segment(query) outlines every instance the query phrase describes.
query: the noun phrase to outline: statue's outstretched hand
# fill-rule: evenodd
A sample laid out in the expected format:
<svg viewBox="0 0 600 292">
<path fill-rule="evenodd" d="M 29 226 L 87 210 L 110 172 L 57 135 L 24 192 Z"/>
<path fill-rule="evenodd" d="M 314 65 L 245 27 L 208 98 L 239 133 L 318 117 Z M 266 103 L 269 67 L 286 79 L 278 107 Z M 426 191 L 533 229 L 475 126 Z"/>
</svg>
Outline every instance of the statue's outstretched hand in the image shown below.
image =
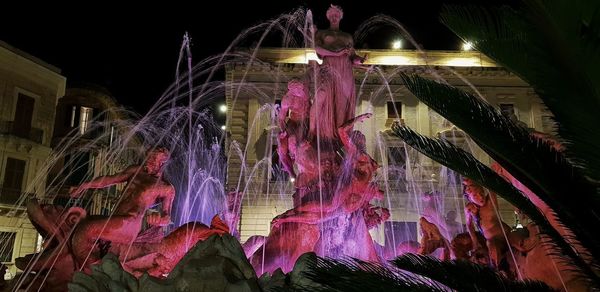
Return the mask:
<svg viewBox="0 0 600 292">
<path fill-rule="evenodd" d="M 368 58 L 368 54 L 365 54 L 364 57 L 358 56 L 360 55 L 355 55 L 352 59 L 353 64 L 356 65 L 360 65 L 364 64 L 367 60 Z M 355 54 L 354 50 L 353 53 Z M 369 70 L 368 68 L 367 70 Z"/>
<path fill-rule="evenodd" d="M 282 223 L 280 219 L 281 218 L 276 217 L 272 219 L 271 224 L 271 229 L 273 229 L 278 228 L 281 224 Z"/>
<path fill-rule="evenodd" d="M 273 218 L 271 222 L 271 229 L 273 229 L 279 227 L 281 224 L 286 222 L 285 219 L 285 218 L 289 217 L 289 214 L 294 212 L 291 210 L 289 210 Z"/>
<path fill-rule="evenodd" d="M 148 224 L 154 226 L 166 226 L 170 224 L 171 220 L 169 215 L 164 215 L 163 217 L 160 213 L 156 212 L 147 215 L 146 219 Z"/>
<path fill-rule="evenodd" d="M 70 188 L 69 193 L 70 197 L 73 198 L 77 198 L 81 197 L 81 196 L 85 190 L 85 189 L 80 186 L 74 186 Z"/>
<path fill-rule="evenodd" d="M 470 202 L 465 206 L 465 211 L 470 214 L 474 216 L 478 216 L 479 210 L 479 209 L 474 203 Z"/>
<path fill-rule="evenodd" d="M 359 122 L 363 122 L 365 120 L 369 118 L 374 114 L 371 113 L 365 113 L 346 121 L 340 128 L 346 130 L 352 127 L 352 125 Z"/>
<path fill-rule="evenodd" d="M 366 114 L 362 114 L 356 117 L 356 122 L 362 122 L 367 119 L 371 117 L 372 117 L 373 114 L 371 113 L 364 113 Z"/>
</svg>

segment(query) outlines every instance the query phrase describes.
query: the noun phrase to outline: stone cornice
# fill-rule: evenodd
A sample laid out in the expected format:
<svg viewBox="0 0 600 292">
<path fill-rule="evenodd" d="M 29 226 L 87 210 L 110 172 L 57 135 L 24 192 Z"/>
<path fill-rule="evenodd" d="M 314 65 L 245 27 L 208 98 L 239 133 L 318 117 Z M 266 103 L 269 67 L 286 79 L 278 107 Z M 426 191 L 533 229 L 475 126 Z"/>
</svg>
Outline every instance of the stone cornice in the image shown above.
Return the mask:
<svg viewBox="0 0 600 292">
<path fill-rule="evenodd" d="M 476 51 L 427 51 L 405 50 L 357 50 L 356 53 L 361 56 L 368 55 L 365 65 L 414 66 L 435 66 L 458 67 L 500 67 L 488 57 L 481 53 Z M 314 49 L 295 48 L 260 48 L 255 53 L 256 58 L 267 62 L 289 64 L 308 64 L 308 60 L 317 60 L 318 58 Z"/>
<path fill-rule="evenodd" d="M 47 87 L 53 90 L 53 94 L 58 98 L 65 94 L 66 82 L 66 78 L 60 74 L 60 70 L 34 57 L 13 48 L 4 43 L 0 43 L 0 68 L 17 74 L 25 78 Z"/>
</svg>

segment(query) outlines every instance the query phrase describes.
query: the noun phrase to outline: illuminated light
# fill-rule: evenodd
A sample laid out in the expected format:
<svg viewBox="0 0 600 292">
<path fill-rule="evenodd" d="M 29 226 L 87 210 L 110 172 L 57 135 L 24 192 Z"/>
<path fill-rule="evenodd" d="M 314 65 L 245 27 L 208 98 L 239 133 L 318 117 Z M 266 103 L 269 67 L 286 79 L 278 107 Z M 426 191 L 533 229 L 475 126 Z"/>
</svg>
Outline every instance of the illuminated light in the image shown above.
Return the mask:
<svg viewBox="0 0 600 292">
<path fill-rule="evenodd" d="M 227 110 L 227 106 L 223 104 L 224 105 L 220 105 L 219 107 L 219 111 L 222 113 L 225 113 Z"/>
<path fill-rule="evenodd" d="M 517 229 L 524 228 L 522 224 L 520 223 L 519 222 L 516 226 Z"/>
<path fill-rule="evenodd" d="M 449 65 L 462 66 L 487 67 L 498 67 L 498 65 L 488 57 L 474 50 L 468 51 L 450 51 L 446 52 L 436 51 L 394 50 L 371 50 L 366 49 L 355 52 L 361 56 L 368 55 L 365 65 L 416 66 L 448 66 L 448 60 L 452 58 L 472 58 L 474 61 L 451 61 Z M 258 50 L 257 57 L 263 60 L 270 60 L 276 63 L 285 64 L 307 64 L 311 61 L 322 64 L 322 60 L 317 55 L 314 49 L 265 49 Z"/>
<path fill-rule="evenodd" d="M 274 56 L 270 57 L 272 58 L 274 57 L 278 63 L 301 64 L 307 64 L 311 61 L 315 61 L 319 64 L 323 64 L 323 60 L 319 58 L 315 50 L 313 49 L 304 49 L 306 50 L 292 52 L 291 54 L 287 54 L 282 56 L 277 56 L 277 53 L 273 53 Z"/>
<path fill-rule="evenodd" d="M 499 67 L 492 60 L 478 52 L 474 51 L 461 51 L 443 52 L 433 51 L 393 50 L 365 50 L 356 51 L 359 56 L 368 55 L 365 65 L 413 66 L 447 66 L 470 67 Z M 322 60 L 319 58 L 314 49 L 261 49 L 258 53 L 257 58 L 267 60 L 271 60 L 277 63 L 290 64 L 307 64 L 311 61 L 322 64 Z M 461 60 L 456 58 L 463 58 Z"/>
<path fill-rule="evenodd" d="M 392 48 L 394 49 L 398 49 L 402 48 L 402 42 L 401 40 L 397 40 L 392 43 Z"/>
<path fill-rule="evenodd" d="M 462 44 L 462 50 L 465 51 L 469 51 L 473 49 L 473 43 L 469 41 L 467 41 Z"/>
<path fill-rule="evenodd" d="M 481 62 L 478 58 L 474 58 L 470 57 L 472 58 L 449 58 L 445 60 L 444 60 L 443 64 L 448 66 L 461 67 L 470 67 L 481 66 Z"/>
<path fill-rule="evenodd" d="M 290 182 L 294 183 L 295 182 L 295 178 L 291 177 L 293 178 L 290 178 Z"/>
<path fill-rule="evenodd" d="M 222 125 L 221 128 L 222 130 L 226 130 L 226 125 Z"/>
<path fill-rule="evenodd" d="M 307 63 L 312 60 L 312 61 L 316 61 L 320 66 L 323 62 L 323 60 L 319 58 L 315 51 L 307 51 L 305 57 L 306 55 L 306 63 Z"/>
<path fill-rule="evenodd" d="M 416 63 L 416 59 L 402 56 L 379 56 L 371 59 L 371 62 L 373 62 L 377 64 L 386 65 L 411 65 Z"/>
</svg>

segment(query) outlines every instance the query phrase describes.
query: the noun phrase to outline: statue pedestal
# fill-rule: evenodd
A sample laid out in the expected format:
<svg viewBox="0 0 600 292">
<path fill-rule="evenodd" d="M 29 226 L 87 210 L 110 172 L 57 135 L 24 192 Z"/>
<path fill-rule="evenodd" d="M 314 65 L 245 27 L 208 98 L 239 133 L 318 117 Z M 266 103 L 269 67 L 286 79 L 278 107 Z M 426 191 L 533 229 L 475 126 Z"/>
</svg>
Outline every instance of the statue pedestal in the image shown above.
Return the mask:
<svg viewBox="0 0 600 292">
<path fill-rule="evenodd" d="M 316 254 L 322 257 L 338 258 L 349 257 L 356 258 L 367 261 L 379 261 L 370 235 L 361 211 L 355 211 L 354 213 L 342 215 L 323 223 L 321 236 L 316 245 L 314 250 Z"/>
<path fill-rule="evenodd" d="M 280 267 L 285 274 L 292 270 L 297 259 L 303 254 L 309 252 L 315 252 L 318 256 L 335 258 L 352 257 L 367 261 L 379 261 L 370 235 L 361 211 L 356 211 L 350 214 L 343 214 L 319 224 L 293 223 L 284 223 L 272 229 L 263 247 L 258 249 L 250 259 L 252 264 L 258 275 L 265 273 L 272 273 Z"/>
<path fill-rule="evenodd" d="M 319 230 L 318 225 L 299 223 L 284 223 L 279 226 L 272 229 L 263 246 L 256 251 L 250 259 L 252 265 L 259 276 L 266 272 L 271 273 L 280 267 L 286 273 L 292 270 L 297 259 L 304 253 L 314 251 L 315 246 L 319 239 Z"/>
</svg>

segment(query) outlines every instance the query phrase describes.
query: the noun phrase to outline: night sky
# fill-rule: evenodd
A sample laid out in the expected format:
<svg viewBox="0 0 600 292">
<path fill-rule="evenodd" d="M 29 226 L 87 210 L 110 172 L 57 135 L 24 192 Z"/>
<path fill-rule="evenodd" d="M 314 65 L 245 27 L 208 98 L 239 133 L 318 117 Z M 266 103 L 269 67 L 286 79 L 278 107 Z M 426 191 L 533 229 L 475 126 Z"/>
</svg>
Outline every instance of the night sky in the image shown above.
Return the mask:
<svg viewBox="0 0 600 292">
<path fill-rule="evenodd" d="M 0 39 L 61 69 L 70 84 L 83 82 L 96 84 L 107 88 L 120 103 L 140 113 L 144 113 L 174 80 L 176 64 L 183 35 L 187 30 L 192 38 L 192 54 L 195 62 L 223 51 L 239 33 L 244 29 L 300 7 L 309 8 L 313 11 L 315 22 L 319 28 L 326 28 L 328 24 L 324 13 L 331 2 L 344 8 L 344 17 L 341 23 L 341 30 L 352 32 L 365 20 L 377 14 L 386 14 L 400 21 L 425 49 L 458 49 L 461 43 L 449 30 L 439 23 L 438 16 L 442 3 L 481 3 L 485 1 L 446 0 L 422 1 L 408 5 L 401 1 L 368 0 L 364 1 L 277 1 L 273 3 L 265 1 L 248 1 L 240 2 L 219 0 L 209 4 L 204 1 L 188 4 L 169 1 L 153 6 L 147 2 L 138 6 L 100 2 L 93 4 L 45 7 L 35 6 L 35 12 L 25 6 L 4 10 L 0 25 Z M 370 48 L 387 48 L 394 36 L 383 28 L 367 41 Z M 506 1 L 494 1 L 501 4 Z"/>
</svg>

